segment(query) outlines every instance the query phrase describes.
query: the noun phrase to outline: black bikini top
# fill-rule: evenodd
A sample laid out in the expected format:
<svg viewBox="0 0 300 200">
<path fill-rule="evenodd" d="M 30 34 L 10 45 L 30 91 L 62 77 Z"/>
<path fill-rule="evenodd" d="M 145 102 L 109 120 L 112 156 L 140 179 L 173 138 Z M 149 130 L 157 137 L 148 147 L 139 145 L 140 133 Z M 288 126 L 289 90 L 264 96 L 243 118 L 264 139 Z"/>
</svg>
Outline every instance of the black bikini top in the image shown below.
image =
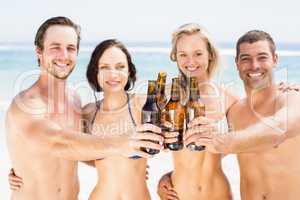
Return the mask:
<svg viewBox="0 0 300 200">
<path fill-rule="evenodd" d="M 127 99 L 127 105 L 131 120 L 133 125 L 136 126 L 136 123 L 133 116 L 131 108 L 130 99 L 129 95 L 130 94 L 126 93 Z M 94 122 L 96 118 L 97 114 L 100 109 L 100 107 L 102 100 L 100 102 L 99 100 L 96 104 L 96 110 L 94 114 L 93 118 L 91 122 L 91 127 L 93 127 Z M 132 156 L 128 158 L 134 159 L 138 159 L 142 157 L 136 156 Z M 101 160 L 103 159 L 98 159 Z"/>
<path fill-rule="evenodd" d="M 133 116 L 131 108 L 130 99 L 129 95 L 130 94 L 126 93 L 127 99 L 127 103 L 128 109 L 131 119 L 133 125 L 136 126 L 136 123 Z M 97 102 L 96 103 L 96 112 L 94 114 L 93 118 L 91 122 L 91 127 L 93 127 L 94 122 L 96 118 L 97 114 L 100 109 L 101 102 L 104 100 L 102 100 Z"/>
</svg>

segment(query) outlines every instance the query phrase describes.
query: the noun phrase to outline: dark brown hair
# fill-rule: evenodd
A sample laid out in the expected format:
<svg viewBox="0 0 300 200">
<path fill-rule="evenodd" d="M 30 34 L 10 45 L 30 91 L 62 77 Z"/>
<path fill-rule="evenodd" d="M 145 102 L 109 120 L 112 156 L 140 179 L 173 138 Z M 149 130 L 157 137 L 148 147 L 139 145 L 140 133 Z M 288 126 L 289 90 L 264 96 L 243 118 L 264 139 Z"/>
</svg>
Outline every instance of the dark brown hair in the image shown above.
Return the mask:
<svg viewBox="0 0 300 200">
<path fill-rule="evenodd" d="M 99 84 L 98 81 L 97 77 L 98 73 L 98 64 L 99 60 L 103 54 L 106 50 L 112 47 L 116 47 L 120 49 L 126 56 L 128 64 L 129 72 L 128 80 L 126 84 L 124 89 L 127 91 L 133 88 L 136 80 L 136 70 L 135 66 L 132 61 L 131 56 L 125 46 L 119 41 L 115 39 L 108 39 L 110 40 L 105 40 L 96 46 L 96 47 L 92 53 L 87 69 L 86 76 L 89 83 L 93 90 L 98 92 L 102 91 L 102 89 Z"/>
<path fill-rule="evenodd" d="M 40 26 L 35 36 L 34 45 L 41 50 L 45 49 L 44 48 L 44 44 L 45 34 L 48 28 L 52 26 L 57 25 L 68 26 L 74 28 L 75 31 L 77 35 L 77 48 L 79 51 L 80 39 L 80 26 L 74 23 L 73 21 L 66 17 L 62 16 L 57 16 L 59 17 L 54 17 L 47 20 Z M 40 65 L 40 62 L 38 58 L 38 62 Z"/>
<path fill-rule="evenodd" d="M 249 43 L 251 44 L 260 41 L 264 41 L 264 40 L 268 42 L 270 47 L 270 49 L 273 55 L 274 55 L 276 50 L 276 46 L 274 41 L 272 37 L 266 32 L 259 30 L 252 30 L 250 31 L 249 31 L 242 36 L 241 36 L 237 42 L 236 47 L 236 59 L 239 55 L 240 51 L 240 45 L 243 43 Z"/>
</svg>

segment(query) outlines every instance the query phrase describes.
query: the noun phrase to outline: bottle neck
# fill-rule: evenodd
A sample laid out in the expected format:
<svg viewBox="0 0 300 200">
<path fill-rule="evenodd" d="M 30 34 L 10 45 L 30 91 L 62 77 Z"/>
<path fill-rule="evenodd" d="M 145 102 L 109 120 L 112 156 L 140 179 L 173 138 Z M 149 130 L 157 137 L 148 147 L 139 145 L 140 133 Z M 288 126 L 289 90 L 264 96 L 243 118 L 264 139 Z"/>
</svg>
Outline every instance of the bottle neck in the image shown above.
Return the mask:
<svg viewBox="0 0 300 200">
<path fill-rule="evenodd" d="M 196 101 L 194 100 L 198 100 L 199 96 L 199 90 L 192 88 L 194 89 L 190 89 L 189 98 L 189 100 Z"/>
</svg>

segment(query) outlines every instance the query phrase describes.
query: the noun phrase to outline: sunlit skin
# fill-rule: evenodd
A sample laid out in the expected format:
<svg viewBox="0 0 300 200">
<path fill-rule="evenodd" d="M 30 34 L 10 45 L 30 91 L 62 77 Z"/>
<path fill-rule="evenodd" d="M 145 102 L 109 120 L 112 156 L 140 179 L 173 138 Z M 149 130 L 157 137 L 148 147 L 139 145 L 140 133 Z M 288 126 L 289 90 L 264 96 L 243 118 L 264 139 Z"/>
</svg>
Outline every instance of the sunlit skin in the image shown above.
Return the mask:
<svg viewBox="0 0 300 200">
<path fill-rule="evenodd" d="M 273 82 L 273 71 L 278 61 L 277 55 L 271 49 L 267 40 L 261 40 L 252 43 L 244 42 L 240 44 L 240 52 L 236 59 L 236 63 L 242 80 L 243 80 L 246 93 L 246 98 L 237 101 L 230 109 L 227 116 L 228 121 L 231 126 L 231 132 L 224 134 L 219 134 L 219 130 L 211 119 L 198 119 L 191 123 L 213 128 L 209 130 L 202 130 L 202 134 L 194 134 L 188 137 L 187 141 L 195 141 L 199 145 L 205 145 L 210 152 L 221 153 L 237 153 L 240 170 L 240 186 L 241 198 L 244 200 L 274 200 L 289 199 L 294 200 L 299 199 L 300 193 L 298 187 L 300 183 L 299 169 L 300 165 L 300 159 L 294 154 L 300 150 L 299 122 L 300 118 L 298 107 L 300 99 L 299 93 L 294 91 L 285 91 L 278 90 L 278 86 Z"/>
<path fill-rule="evenodd" d="M 187 36 L 183 36 L 178 40 L 177 45 L 177 51 L 176 56 L 177 60 L 177 64 L 181 71 L 188 77 L 196 76 L 202 82 L 203 82 L 208 80 L 208 74 L 207 72 L 210 56 L 208 51 L 206 42 L 202 39 L 200 34 L 194 34 Z"/>
<path fill-rule="evenodd" d="M 278 60 L 278 56 L 270 51 L 269 45 L 267 41 L 259 41 L 252 44 L 248 43 L 242 43 L 240 46 L 240 53 L 236 61 L 240 77 L 243 81 L 246 89 L 258 89 L 266 87 L 273 84 L 273 69 L 277 64 Z"/>
<path fill-rule="evenodd" d="M 37 55 L 40 61 L 40 65 L 43 71 L 49 75 L 51 75 L 59 79 L 66 79 L 71 73 L 75 66 L 77 57 L 77 35 L 72 27 L 65 27 L 56 25 L 51 27 L 46 31 L 45 38 L 48 38 L 44 42 L 44 49 L 36 48 Z M 73 33 L 71 37 L 70 36 L 66 38 L 63 34 L 70 34 Z M 58 34 L 60 30 L 62 33 Z"/>
<path fill-rule="evenodd" d="M 44 43 L 44 49 L 36 49 L 37 55 L 40 60 L 41 74 L 39 79 L 33 86 L 17 95 L 9 109 L 7 115 L 6 123 L 7 131 L 7 142 L 11 160 L 16 174 L 21 177 L 23 182 L 25 182 L 19 190 L 12 192 L 12 199 L 16 200 L 59 199 L 65 199 L 76 200 L 79 190 L 79 186 L 77 172 L 77 161 L 66 160 L 58 157 L 50 153 L 39 144 L 33 143 L 29 140 L 35 141 L 31 135 L 29 139 L 25 136 L 30 132 L 34 133 L 34 130 L 28 130 L 25 124 L 39 120 L 44 121 L 44 126 L 47 127 L 53 126 L 54 127 L 60 126 L 69 130 L 79 131 L 80 113 L 81 107 L 79 98 L 72 93 L 66 93 L 65 80 L 75 66 L 77 53 L 77 35 L 73 28 L 65 26 L 51 26 L 46 32 Z M 22 102 L 26 109 L 24 111 L 18 102 Z M 50 81 L 54 90 L 48 89 Z M 27 110 L 31 113 L 22 113 Z M 40 110 L 33 110 L 38 107 Z M 54 126 L 53 122 L 58 124 Z M 62 106 L 65 109 L 61 110 Z M 52 122 L 45 122 L 49 120 Z M 55 100 L 56 102 L 49 100 Z"/>
<path fill-rule="evenodd" d="M 162 180 L 158 189 L 161 199 L 175 199 L 179 198 L 181 200 L 199 200 L 206 199 L 217 200 L 222 199 L 227 200 L 231 200 L 231 193 L 228 181 L 222 170 L 221 163 L 221 154 L 213 154 L 205 151 L 193 152 L 185 148 L 182 150 L 177 152 L 173 152 L 173 158 L 174 168 L 171 179 L 172 179 L 174 194 L 170 188 L 166 191 L 163 183 L 164 177 Z M 236 99 L 233 95 L 211 83 L 207 70 L 211 57 L 208 51 L 206 42 L 202 38 L 200 34 L 196 33 L 191 35 L 184 35 L 178 40 L 176 48 L 177 50 L 176 54 L 177 64 L 179 68 L 187 77 L 196 76 L 198 80 L 200 93 L 203 101 L 205 103 L 207 114 L 211 117 L 218 119 L 224 118 L 229 107 Z M 220 96 L 215 98 L 216 90 Z"/>
<path fill-rule="evenodd" d="M 242 43 L 240 46 L 240 53 L 236 61 L 237 66 L 247 94 L 247 98 L 236 104 L 230 112 L 229 119 L 237 131 L 241 130 L 258 122 L 260 122 L 260 118 L 272 116 L 273 119 L 280 119 L 280 110 L 286 108 L 288 112 L 282 115 L 289 119 L 286 123 L 292 123 L 288 125 L 292 131 L 294 126 L 291 119 L 296 118 L 297 102 L 299 102 L 299 95 L 294 92 L 289 92 L 285 94 L 276 90 L 276 86 L 273 81 L 273 71 L 277 64 L 278 58 L 276 54 L 271 52 L 268 42 L 266 40 L 253 43 Z M 295 156 L 295 152 L 300 152 L 300 137 L 297 136 L 290 139 L 286 140 L 276 148 L 273 147 L 282 140 L 275 139 L 264 146 L 257 145 L 241 154 L 238 154 L 238 158 L 241 175 L 241 196 L 243 200 L 252 200 L 269 199 L 276 200 L 287 199 L 294 200 L 299 199 L 300 192 L 297 186 L 300 184 L 300 174 L 299 176 L 300 161 L 299 157 Z M 263 137 L 257 137 L 255 141 L 258 145 Z M 252 141 L 250 137 L 247 146 L 251 147 Z M 243 118 L 238 117 L 236 113 L 243 113 Z M 299 132 L 299 128 L 295 128 L 295 134 Z M 279 111 L 274 117 L 273 114 Z"/>
<path fill-rule="evenodd" d="M 114 47 L 110 47 L 103 53 L 98 62 L 98 82 L 103 91 L 103 101 L 101 101 L 100 109 L 97 114 L 95 120 L 91 133 L 95 135 L 99 135 L 108 137 L 127 137 L 135 133 L 135 128 L 131 120 L 128 109 L 126 92 L 124 88 L 128 80 L 129 72 L 129 68 L 126 56 L 121 49 Z M 119 156 L 115 156 L 113 157 L 108 157 L 104 159 L 95 161 L 95 166 L 98 173 L 98 181 L 91 194 L 89 199 L 92 200 L 104 199 L 117 200 L 150 200 L 150 196 L 146 182 L 146 173 L 147 159 L 143 158 L 137 159 L 127 158 Z M 141 124 L 141 107 L 145 100 L 135 95 L 130 93 L 130 99 L 133 116 L 137 124 Z M 95 110 L 95 103 L 91 103 L 84 107 L 84 112 L 90 109 Z M 92 112 L 84 117 L 84 118 L 90 121 L 94 112 Z M 155 129 L 151 129 L 158 132 L 154 126 Z"/>
</svg>

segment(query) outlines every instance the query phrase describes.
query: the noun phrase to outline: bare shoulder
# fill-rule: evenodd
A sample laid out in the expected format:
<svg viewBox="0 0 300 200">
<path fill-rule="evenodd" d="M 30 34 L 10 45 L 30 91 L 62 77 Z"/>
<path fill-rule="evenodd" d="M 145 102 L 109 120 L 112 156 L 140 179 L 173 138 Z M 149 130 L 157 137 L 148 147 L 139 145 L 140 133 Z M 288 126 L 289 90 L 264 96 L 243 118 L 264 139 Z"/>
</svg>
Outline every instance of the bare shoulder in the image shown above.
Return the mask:
<svg viewBox="0 0 300 200">
<path fill-rule="evenodd" d="M 238 118 L 245 109 L 247 105 L 246 103 L 246 99 L 241 99 L 236 101 L 230 106 L 229 110 L 228 108 L 227 117 L 228 121 L 233 121 Z"/>
<path fill-rule="evenodd" d="M 10 105 L 6 114 L 6 127 L 8 131 L 8 132 L 12 132 L 12 130 L 19 130 L 16 132 L 21 132 L 29 134 L 32 127 L 42 121 L 44 122 L 44 116 L 47 109 L 47 107 L 45 103 L 41 98 L 39 94 L 34 91 L 29 90 L 25 90 L 16 95 Z"/>
<path fill-rule="evenodd" d="M 224 96 L 225 100 L 225 106 L 224 104 L 226 112 L 228 112 L 231 107 L 232 106 L 237 102 L 240 100 L 239 96 L 234 93 L 231 89 L 221 86 L 218 86 L 218 88 L 222 96 Z"/>
<path fill-rule="evenodd" d="M 292 109 L 295 108 L 298 110 L 299 105 L 298 105 L 300 101 L 300 92 L 292 90 L 284 92 L 279 91 L 278 100 L 279 106 L 287 106 Z"/>
<path fill-rule="evenodd" d="M 81 108 L 82 104 L 80 95 L 74 90 L 70 89 L 69 89 L 67 93 L 70 101 L 71 101 L 72 105 L 74 106 L 76 110 L 81 110 Z"/>
<path fill-rule="evenodd" d="M 131 100 L 136 108 L 141 109 L 145 103 L 147 98 L 147 96 L 148 95 L 144 94 L 139 93 L 141 94 L 134 93 L 136 94 L 131 94 L 130 96 Z"/>
<path fill-rule="evenodd" d="M 84 106 L 83 105 L 82 112 L 82 118 L 88 120 L 89 120 L 94 113 L 95 113 L 96 109 L 97 109 L 96 104 L 95 102 L 90 102 L 92 103 L 89 103 Z"/>
</svg>

